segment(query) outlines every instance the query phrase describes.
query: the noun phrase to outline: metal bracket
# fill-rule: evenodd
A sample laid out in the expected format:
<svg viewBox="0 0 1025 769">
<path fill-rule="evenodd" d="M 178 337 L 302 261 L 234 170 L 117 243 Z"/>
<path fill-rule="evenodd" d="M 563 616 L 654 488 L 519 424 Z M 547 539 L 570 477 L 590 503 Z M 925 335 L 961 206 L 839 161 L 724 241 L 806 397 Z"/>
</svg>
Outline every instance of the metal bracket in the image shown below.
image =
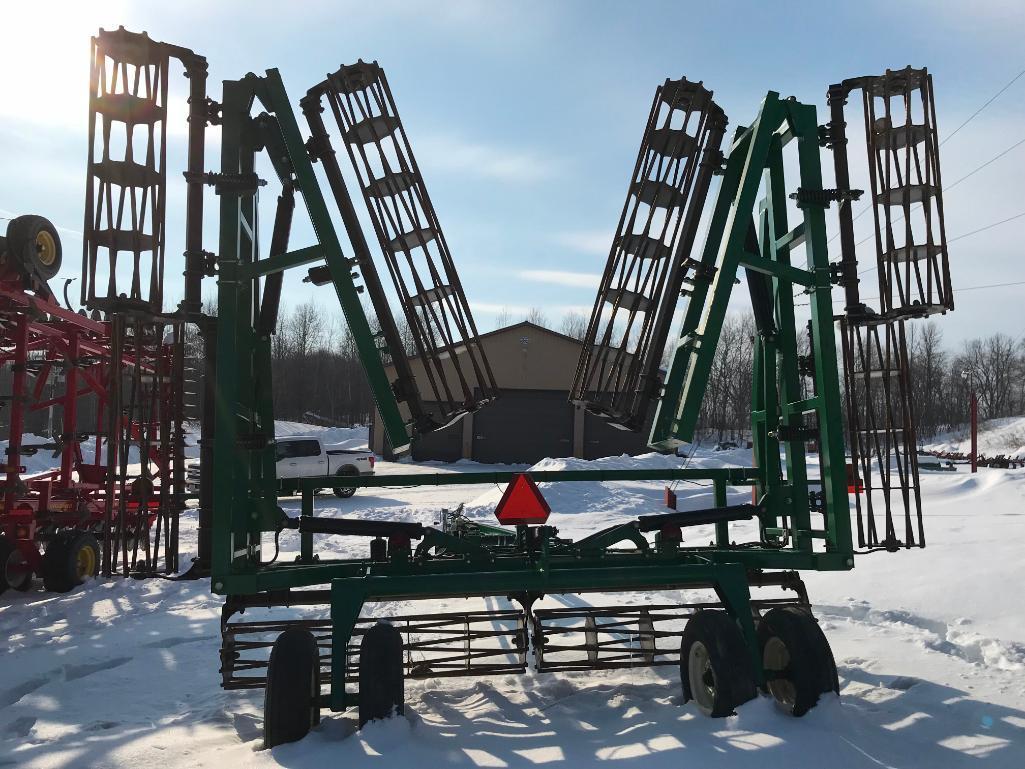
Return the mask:
<svg viewBox="0 0 1025 769">
<path fill-rule="evenodd" d="M 310 159 L 314 162 L 318 162 L 325 156 L 333 153 L 334 151 L 330 141 L 330 137 L 326 132 L 312 135 L 305 144 L 305 148 Z"/>
<path fill-rule="evenodd" d="M 222 105 L 214 99 L 207 97 L 205 101 L 205 112 L 204 116 L 208 124 L 213 125 L 220 125 L 222 120 Z"/>
<path fill-rule="evenodd" d="M 825 509 L 823 492 L 820 490 L 810 490 L 808 493 L 808 499 L 809 511 L 813 513 L 822 513 Z"/>
<path fill-rule="evenodd" d="M 844 266 L 842 262 L 837 262 L 829 264 L 830 283 L 839 286 L 845 285 L 847 280 L 844 275 Z"/>
<path fill-rule="evenodd" d="M 262 179 L 254 172 L 234 174 L 227 174 L 216 172 L 207 172 L 199 175 L 185 173 L 186 180 L 191 182 L 198 180 L 209 186 L 213 186 L 217 195 L 232 195 L 243 197 L 255 195 L 259 188 L 267 184 L 266 180 Z"/>
<path fill-rule="evenodd" d="M 847 190 L 841 190 L 834 188 L 819 190 L 799 187 L 796 192 L 790 194 L 789 198 L 796 201 L 798 208 L 802 209 L 812 207 L 828 208 L 831 202 L 843 202 L 859 200 L 864 191 L 855 189 Z"/>
<path fill-rule="evenodd" d="M 818 428 L 806 426 L 802 424 L 789 425 L 780 423 L 773 433 L 774 437 L 781 442 L 806 442 L 811 440 L 815 440 L 818 436 Z"/>
<path fill-rule="evenodd" d="M 203 249 L 204 250 L 192 251 L 186 250 L 183 254 L 188 264 L 194 257 L 199 257 L 202 261 L 203 266 L 202 271 L 205 277 L 215 277 L 217 273 L 217 255 L 210 251 Z"/>
</svg>

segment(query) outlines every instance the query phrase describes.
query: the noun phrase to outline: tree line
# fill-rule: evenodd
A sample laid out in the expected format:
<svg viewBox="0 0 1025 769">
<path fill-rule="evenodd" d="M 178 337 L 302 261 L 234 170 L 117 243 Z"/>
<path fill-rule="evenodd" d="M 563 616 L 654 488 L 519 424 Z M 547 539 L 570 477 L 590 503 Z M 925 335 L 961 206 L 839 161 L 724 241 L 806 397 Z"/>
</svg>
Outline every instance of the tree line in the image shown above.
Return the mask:
<svg viewBox="0 0 1025 769">
<path fill-rule="evenodd" d="M 957 348 L 949 349 L 944 345 L 942 332 L 936 322 L 906 324 L 910 399 L 916 422 L 919 441 L 966 424 L 969 420 L 970 399 L 973 386 L 979 401 L 979 419 L 983 420 L 1025 414 L 1025 336 L 1016 339 L 1003 333 L 965 341 Z M 717 440 L 749 438 L 751 401 L 750 375 L 754 358 L 754 323 L 751 315 L 733 315 L 725 322 L 715 357 L 699 423 L 705 434 Z M 807 355 L 810 345 L 807 335 L 800 334 L 798 354 Z M 803 397 L 808 397 L 810 381 L 802 377 Z"/>
<path fill-rule="evenodd" d="M 911 398 L 921 440 L 968 422 L 969 395 L 973 384 L 979 399 L 980 420 L 1025 414 L 1025 337 L 1014 338 L 1002 333 L 967 341 L 952 349 L 945 345 L 940 327 L 934 322 L 906 324 Z M 353 338 L 341 318 L 310 302 L 282 309 L 272 344 L 274 408 L 279 419 L 340 425 L 368 424 L 373 410 L 373 398 L 365 378 Z M 755 328 L 751 314 L 731 314 L 724 323 L 704 399 L 699 427 L 708 440 L 746 439 L 750 434 L 751 390 Z M 579 313 L 567 313 L 556 326 L 541 308 L 530 308 L 522 318 L 580 340 L 586 332 L 587 319 Z M 497 315 L 494 325 L 497 329 L 518 320 L 505 310 Z M 398 315 L 399 333 L 412 354 L 411 334 Z M 799 354 L 807 354 L 809 345 L 806 333 L 799 335 Z M 802 378 L 807 397 L 810 381 Z"/>
</svg>

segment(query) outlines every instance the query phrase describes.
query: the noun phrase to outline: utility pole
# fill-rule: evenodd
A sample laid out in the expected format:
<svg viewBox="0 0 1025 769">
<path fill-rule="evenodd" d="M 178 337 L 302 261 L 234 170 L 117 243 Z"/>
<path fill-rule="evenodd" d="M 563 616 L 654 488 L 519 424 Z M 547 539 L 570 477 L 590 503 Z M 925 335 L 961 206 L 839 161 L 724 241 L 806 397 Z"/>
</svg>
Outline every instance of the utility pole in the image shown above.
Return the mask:
<svg viewBox="0 0 1025 769">
<path fill-rule="evenodd" d="M 971 453 L 970 452 L 971 472 L 976 474 L 978 466 L 978 442 L 977 438 L 978 426 L 978 399 L 975 386 L 975 371 L 971 368 L 967 368 L 962 371 L 962 377 L 968 381 L 970 392 L 970 409 Z"/>
</svg>

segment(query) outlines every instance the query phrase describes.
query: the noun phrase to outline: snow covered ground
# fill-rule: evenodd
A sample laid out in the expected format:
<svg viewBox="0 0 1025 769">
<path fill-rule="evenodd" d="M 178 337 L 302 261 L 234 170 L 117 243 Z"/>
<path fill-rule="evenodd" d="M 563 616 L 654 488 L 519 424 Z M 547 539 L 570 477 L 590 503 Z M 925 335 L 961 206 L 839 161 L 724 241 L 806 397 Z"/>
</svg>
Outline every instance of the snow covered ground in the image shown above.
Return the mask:
<svg viewBox="0 0 1025 769">
<path fill-rule="evenodd" d="M 805 575 L 818 616 L 834 650 L 840 674 L 841 698 L 829 698 L 803 719 L 788 719 L 763 698 L 743 705 L 735 717 L 711 721 L 681 702 L 678 672 L 669 667 L 641 670 L 409 681 L 406 716 L 356 730 L 354 714 L 325 714 L 322 724 L 300 743 L 260 751 L 262 695 L 258 692 L 222 692 L 218 686 L 219 599 L 209 593 L 209 582 L 95 580 L 66 595 L 5 593 L 0 606 L 0 766 L 159 768 L 415 766 L 610 766 L 849 767 L 1025 767 L 1025 542 L 1025 472 L 983 469 L 975 476 L 959 472 L 922 475 L 928 549 L 860 557 L 854 573 Z M 319 496 L 316 514 L 438 521 L 441 509 L 465 502 L 471 516 L 489 517 L 501 490 L 488 486 L 368 489 L 347 500 Z M 542 488 L 553 509 L 552 524 L 574 537 L 661 506 L 661 483 L 551 484 Z M 686 460 L 654 456 L 595 461 L 546 460 L 544 469 L 581 466 L 661 466 Z M 467 471 L 482 468 L 472 463 L 412 465 L 381 462 L 379 473 Z M 667 594 L 561 598 L 595 604 L 674 601 L 680 596 Z M 387 613 L 468 608 L 472 602 L 452 601 L 382 606 Z M 700 453 L 691 466 L 749 461 L 749 452 Z M 708 489 L 681 484 L 680 507 L 706 505 Z M 361 553 L 366 543 L 341 538 L 332 545 L 338 553 Z M 194 545 L 195 519 L 187 517 L 184 565 Z M 296 539 L 282 536 L 283 559 L 298 550 Z M 746 499 L 747 490 L 736 489 L 730 501 Z M 294 515 L 299 500 L 282 503 Z"/>
</svg>

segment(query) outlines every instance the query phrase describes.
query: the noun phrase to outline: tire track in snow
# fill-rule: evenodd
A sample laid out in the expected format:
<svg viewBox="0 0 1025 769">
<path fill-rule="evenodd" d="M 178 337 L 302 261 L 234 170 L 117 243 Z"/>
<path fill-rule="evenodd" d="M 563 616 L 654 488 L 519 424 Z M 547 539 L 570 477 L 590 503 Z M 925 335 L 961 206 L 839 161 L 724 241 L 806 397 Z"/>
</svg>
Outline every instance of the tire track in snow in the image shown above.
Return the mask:
<svg viewBox="0 0 1025 769">
<path fill-rule="evenodd" d="M 1014 671 L 1025 670 L 1025 644 L 988 637 L 963 628 L 969 623 L 958 626 L 903 610 L 875 610 L 866 602 L 856 602 L 846 606 L 816 604 L 815 608 L 822 619 L 832 618 L 875 627 L 883 627 L 907 635 L 927 649 L 958 658 L 968 663 L 1003 671 Z"/>
</svg>

